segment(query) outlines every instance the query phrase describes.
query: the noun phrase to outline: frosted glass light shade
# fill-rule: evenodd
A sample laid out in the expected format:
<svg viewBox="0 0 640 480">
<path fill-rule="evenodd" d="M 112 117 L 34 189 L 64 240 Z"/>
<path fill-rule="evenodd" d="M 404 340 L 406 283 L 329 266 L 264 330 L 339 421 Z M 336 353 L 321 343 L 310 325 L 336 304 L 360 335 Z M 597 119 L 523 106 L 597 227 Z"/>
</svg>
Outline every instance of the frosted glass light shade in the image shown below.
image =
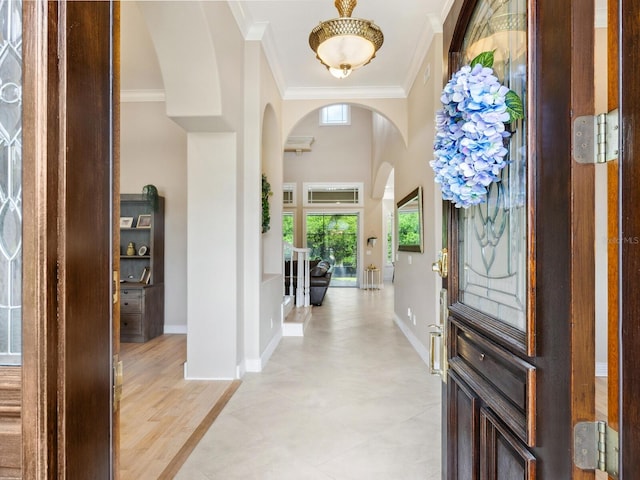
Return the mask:
<svg viewBox="0 0 640 480">
<path fill-rule="evenodd" d="M 352 69 L 356 69 L 368 63 L 375 54 L 375 48 L 372 42 L 365 38 L 354 35 L 342 35 L 329 38 L 319 45 L 317 55 L 322 62 L 331 68 L 342 69 L 342 65 L 348 65 Z"/>
<path fill-rule="evenodd" d="M 340 14 L 340 18 L 333 19 L 322 22 L 312 30 L 309 36 L 309 44 L 322 64 L 328 68 L 331 74 L 338 78 L 345 78 L 354 70 L 367 64 L 374 58 L 376 53 L 383 43 L 384 37 L 380 28 L 371 21 L 349 17 L 356 4 L 356 0 L 336 0 L 335 4 Z"/>
</svg>

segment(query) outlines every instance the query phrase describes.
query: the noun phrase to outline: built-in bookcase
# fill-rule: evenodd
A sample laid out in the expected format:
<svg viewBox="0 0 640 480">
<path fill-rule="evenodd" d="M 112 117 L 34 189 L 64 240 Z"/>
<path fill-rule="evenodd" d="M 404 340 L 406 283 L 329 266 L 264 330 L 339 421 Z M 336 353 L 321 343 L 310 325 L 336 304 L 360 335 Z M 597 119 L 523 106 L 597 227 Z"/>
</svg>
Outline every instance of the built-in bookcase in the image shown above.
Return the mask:
<svg viewBox="0 0 640 480">
<path fill-rule="evenodd" d="M 142 194 L 121 194 L 120 239 L 120 270 L 121 316 L 120 320 L 121 334 L 121 342 L 144 342 L 163 333 L 164 321 L 164 198 L 159 196 L 157 207 L 154 211 L 152 204 Z"/>
</svg>

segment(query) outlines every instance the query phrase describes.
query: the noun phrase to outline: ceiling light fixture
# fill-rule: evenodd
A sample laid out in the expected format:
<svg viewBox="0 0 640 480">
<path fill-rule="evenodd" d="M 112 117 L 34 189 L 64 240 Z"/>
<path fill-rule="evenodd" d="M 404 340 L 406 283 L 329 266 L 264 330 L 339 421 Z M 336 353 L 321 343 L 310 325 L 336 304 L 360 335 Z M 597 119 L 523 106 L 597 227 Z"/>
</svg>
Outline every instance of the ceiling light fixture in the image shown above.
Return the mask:
<svg viewBox="0 0 640 480">
<path fill-rule="evenodd" d="M 383 44 L 384 36 L 380 28 L 371 21 L 351 17 L 351 13 L 357 4 L 357 0 L 335 0 L 334 4 L 341 17 L 321 22 L 312 31 L 309 36 L 309 42 L 311 49 L 315 52 L 318 59 L 329 71 L 335 78 L 346 78 L 352 71 L 369 63 Z"/>
</svg>

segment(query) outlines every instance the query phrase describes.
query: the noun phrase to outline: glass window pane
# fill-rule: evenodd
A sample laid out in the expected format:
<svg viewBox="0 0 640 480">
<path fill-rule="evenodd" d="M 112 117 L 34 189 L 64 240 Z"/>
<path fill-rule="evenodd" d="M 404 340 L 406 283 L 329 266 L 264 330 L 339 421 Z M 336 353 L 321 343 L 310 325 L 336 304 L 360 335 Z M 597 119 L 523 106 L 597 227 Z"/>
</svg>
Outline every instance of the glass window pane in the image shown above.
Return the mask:
<svg viewBox="0 0 640 480">
<path fill-rule="evenodd" d="M 358 214 L 343 214 L 319 213 L 306 215 L 306 225 L 307 247 L 311 249 L 310 258 L 326 260 L 332 265 L 332 274 L 331 286 L 357 286 L 358 228 Z"/>
<path fill-rule="evenodd" d="M 292 212 L 284 212 L 282 218 L 282 222 L 283 242 L 290 245 L 295 246 L 294 241 L 294 216 Z M 290 260 L 291 254 L 291 249 L 284 249 L 285 260 Z"/>
<path fill-rule="evenodd" d="M 337 104 L 324 107 L 320 110 L 320 125 L 350 125 L 350 110 L 349 105 L 343 104 Z"/>
<path fill-rule="evenodd" d="M 502 170 L 501 181 L 491 184 L 486 203 L 460 210 L 459 252 L 460 256 L 460 301 L 482 312 L 498 319 L 522 331 L 526 330 L 527 256 L 527 240 L 526 126 L 524 121 L 519 121 L 510 126 L 512 134 L 506 141 L 509 165 Z M 467 64 L 477 55 L 486 51 L 494 51 L 494 71 L 499 80 L 517 93 L 526 105 L 526 67 L 527 63 L 526 38 L 526 4 L 524 0 L 480 0 L 470 24 L 473 25 L 464 41 L 464 58 L 462 63 Z"/>
<path fill-rule="evenodd" d="M 0 0 L 0 365 L 15 365 L 21 363 L 21 300 L 22 258 L 22 16 L 22 2 L 14 0 Z"/>
</svg>

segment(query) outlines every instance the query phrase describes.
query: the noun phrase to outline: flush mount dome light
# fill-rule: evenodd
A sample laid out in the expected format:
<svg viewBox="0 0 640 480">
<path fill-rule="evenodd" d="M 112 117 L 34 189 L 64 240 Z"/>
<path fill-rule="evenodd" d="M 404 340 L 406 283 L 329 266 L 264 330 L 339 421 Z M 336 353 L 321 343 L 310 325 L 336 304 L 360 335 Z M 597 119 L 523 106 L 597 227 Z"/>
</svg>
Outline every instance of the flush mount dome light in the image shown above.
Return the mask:
<svg viewBox="0 0 640 480">
<path fill-rule="evenodd" d="M 318 59 L 336 78 L 345 78 L 354 70 L 367 64 L 374 58 L 376 53 L 383 44 L 384 36 L 380 28 L 371 21 L 351 17 L 351 13 L 357 4 L 357 0 L 336 0 L 335 5 L 341 17 L 322 22 L 312 30 L 309 36 L 309 42 L 311 49 L 315 52 Z"/>
</svg>

